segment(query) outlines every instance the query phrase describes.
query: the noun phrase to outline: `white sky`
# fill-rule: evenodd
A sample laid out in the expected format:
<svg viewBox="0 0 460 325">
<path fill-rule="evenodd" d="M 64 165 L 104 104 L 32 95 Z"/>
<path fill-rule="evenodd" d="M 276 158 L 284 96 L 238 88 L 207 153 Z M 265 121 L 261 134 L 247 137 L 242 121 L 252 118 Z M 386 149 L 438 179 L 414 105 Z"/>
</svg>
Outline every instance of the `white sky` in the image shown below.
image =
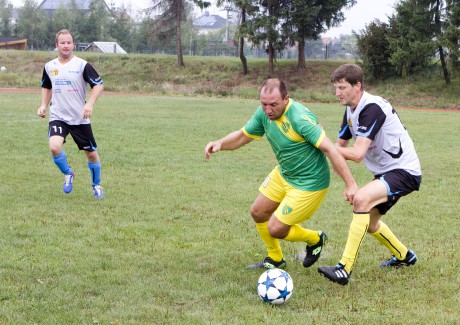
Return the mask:
<svg viewBox="0 0 460 325">
<path fill-rule="evenodd" d="M 357 0 L 357 4 L 349 10 L 345 10 L 345 20 L 340 27 L 334 28 L 324 33 L 324 36 L 337 37 L 343 34 L 351 34 L 352 30 L 359 32 L 365 28 L 365 26 L 376 19 L 378 19 L 383 22 L 389 22 L 387 17 L 394 13 L 394 5 L 400 0 Z M 148 6 L 151 1 L 149 0 L 105 0 L 109 4 L 113 2 L 116 5 L 124 4 L 126 8 L 138 9 L 142 9 Z M 214 7 L 208 10 L 225 18 L 227 13 L 224 11 L 220 11 Z M 23 0 L 9 0 L 16 7 L 22 6 L 24 2 Z M 36 0 L 39 4 L 41 0 Z M 207 1 L 216 2 L 213 0 L 209 0 Z"/>
</svg>

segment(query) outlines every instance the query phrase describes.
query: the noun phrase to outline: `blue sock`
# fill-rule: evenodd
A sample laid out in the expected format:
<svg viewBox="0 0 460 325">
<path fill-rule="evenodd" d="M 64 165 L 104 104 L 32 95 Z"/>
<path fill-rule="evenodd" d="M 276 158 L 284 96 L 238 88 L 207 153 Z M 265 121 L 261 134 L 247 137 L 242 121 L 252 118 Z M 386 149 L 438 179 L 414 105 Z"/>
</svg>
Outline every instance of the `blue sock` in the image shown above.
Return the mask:
<svg viewBox="0 0 460 325">
<path fill-rule="evenodd" d="M 92 186 L 99 185 L 100 185 L 101 179 L 101 165 L 100 160 L 99 162 L 91 163 L 93 162 L 88 162 L 88 167 L 90 170 L 91 177 L 92 181 Z"/>
<path fill-rule="evenodd" d="M 61 151 L 59 155 L 55 157 L 56 156 L 52 156 L 54 162 L 63 174 L 67 175 L 72 173 L 72 170 L 70 166 L 67 162 L 67 160 L 66 155 L 64 151 Z"/>
</svg>

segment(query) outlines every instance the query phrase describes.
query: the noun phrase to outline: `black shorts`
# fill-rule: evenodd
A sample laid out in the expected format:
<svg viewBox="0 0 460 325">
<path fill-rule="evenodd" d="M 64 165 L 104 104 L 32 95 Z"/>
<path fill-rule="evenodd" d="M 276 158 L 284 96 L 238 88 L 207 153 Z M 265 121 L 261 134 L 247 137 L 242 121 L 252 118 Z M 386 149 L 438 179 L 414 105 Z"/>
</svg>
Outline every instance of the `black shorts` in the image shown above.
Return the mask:
<svg viewBox="0 0 460 325">
<path fill-rule="evenodd" d="M 48 138 L 52 136 L 60 136 L 64 138 L 64 144 L 67 136 L 70 133 L 75 142 L 80 150 L 91 151 L 97 150 L 97 145 L 92 132 L 91 124 L 71 125 L 64 122 L 58 120 L 54 120 L 49 122 L 49 129 Z"/>
<path fill-rule="evenodd" d="M 380 214 L 383 215 L 398 201 L 400 197 L 404 196 L 414 191 L 418 191 L 421 183 L 422 177 L 411 174 L 405 170 L 400 169 L 396 169 L 383 174 L 375 175 L 375 179 L 378 179 L 384 183 L 387 188 L 388 197 L 388 201 L 377 205 L 375 208 L 377 208 Z"/>
</svg>

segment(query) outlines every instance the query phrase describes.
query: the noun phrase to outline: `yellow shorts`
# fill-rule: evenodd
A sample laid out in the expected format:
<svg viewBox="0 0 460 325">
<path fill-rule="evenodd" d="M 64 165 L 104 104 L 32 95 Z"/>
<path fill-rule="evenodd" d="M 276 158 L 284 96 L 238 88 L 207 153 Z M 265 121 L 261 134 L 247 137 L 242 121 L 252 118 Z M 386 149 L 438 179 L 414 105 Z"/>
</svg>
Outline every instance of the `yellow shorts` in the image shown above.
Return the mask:
<svg viewBox="0 0 460 325">
<path fill-rule="evenodd" d="M 273 169 L 269 175 L 259 188 L 260 193 L 261 193 L 272 201 L 280 203 L 274 214 L 282 223 L 289 225 L 299 224 L 309 219 L 317 210 L 320 206 L 326 195 L 328 188 L 317 191 L 306 191 L 298 189 L 290 185 L 281 175 L 277 166 Z"/>
</svg>

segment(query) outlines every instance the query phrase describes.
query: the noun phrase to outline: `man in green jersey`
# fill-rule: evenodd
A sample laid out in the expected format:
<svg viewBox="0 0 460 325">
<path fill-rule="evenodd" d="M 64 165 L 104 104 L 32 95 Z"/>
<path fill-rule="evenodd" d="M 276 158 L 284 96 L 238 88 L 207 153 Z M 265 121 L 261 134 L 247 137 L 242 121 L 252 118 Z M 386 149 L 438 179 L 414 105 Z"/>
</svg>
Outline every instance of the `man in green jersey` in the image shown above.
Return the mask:
<svg viewBox="0 0 460 325">
<path fill-rule="evenodd" d="M 327 238 L 324 232 L 303 228 L 300 224 L 309 219 L 321 205 L 330 183 L 330 171 L 326 156 L 329 158 L 335 171 L 342 177 L 346 186 L 344 193 L 344 199 L 352 203 L 354 195 L 358 188 L 345 160 L 339 153 L 320 125 L 316 116 L 301 104 L 289 98 L 287 87 L 283 81 L 276 78 L 265 80 L 260 90 L 260 105 L 252 117 L 242 129 L 233 132 L 218 140 L 210 142 L 206 145 L 204 152 L 206 159 L 220 150 L 232 150 L 240 148 L 255 139 L 260 139 L 265 133 L 279 163 L 259 187 L 259 194 L 249 210 L 259 233 L 266 246 L 268 255 L 263 261 L 248 266 L 247 269 L 260 268 L 284 268 L 286 265 L 278 239 L 306 243 L 306 255 L 302 265 L 309 267 L 317 261 Z"/>
</svg>

